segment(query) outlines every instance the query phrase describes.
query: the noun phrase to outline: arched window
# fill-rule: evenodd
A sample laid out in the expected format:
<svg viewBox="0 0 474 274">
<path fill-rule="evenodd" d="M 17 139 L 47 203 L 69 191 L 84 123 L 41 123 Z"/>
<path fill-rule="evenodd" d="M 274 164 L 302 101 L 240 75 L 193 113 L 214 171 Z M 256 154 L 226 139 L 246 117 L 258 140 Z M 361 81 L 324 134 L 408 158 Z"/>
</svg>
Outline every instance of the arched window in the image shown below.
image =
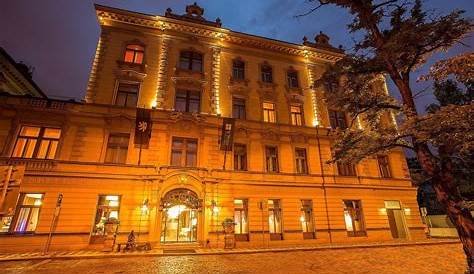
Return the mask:
<svg viewBox="0 0 474 274">
<path fill-rule="evenodd" d="M 233 69 L 232 73 L 233 79 L 240 80 L 244 80 L 245 78 L 245 64 L 243 61 L 236 59 L 237 60 L 233 60 Z"/>
<path fill-rule="evenodd" d="M 202 54 L 192 51 L 184 51 L 180 53 L 180 55 L 179 68 L 182 69 L 186 70 L 190 70 L 198 72 L 202 72 Z"/>
<path fill-rule="evenodd" d="M 261 78 L 262 82 L 267 83 L 271 83 L 273 82 L 272 71 L 272 67 L 268 65 L 264 64 L 261 68 Z"/>
<path fill-rule="evenodd" d="M 129 45 L 127 45 L 126 48 L 125 52 L 124 61 L 128 63 L 142 64 L 143 62 L 144 51 L 144 47 L 139 45 L 133 44 Z"/>
</svg>

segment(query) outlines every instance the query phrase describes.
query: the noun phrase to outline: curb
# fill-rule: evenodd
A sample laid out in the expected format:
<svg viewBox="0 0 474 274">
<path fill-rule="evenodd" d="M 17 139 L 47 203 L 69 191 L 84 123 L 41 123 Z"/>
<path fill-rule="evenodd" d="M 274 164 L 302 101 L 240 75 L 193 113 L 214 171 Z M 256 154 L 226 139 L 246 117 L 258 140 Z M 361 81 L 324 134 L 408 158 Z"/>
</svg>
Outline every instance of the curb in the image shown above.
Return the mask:
<svg viewBox="0 0 474 274">
<path fill-rule="evenodd" d="M 295 247 L 276 248 L 266 249 L 233 250 L 224 251 L 218 250 L 217 251 L 185 253 L 170 253 L 154 252 L 132 253 L 101 253 L 95 254 L 73 255 L 75 254 L 67 255 L 53 254 L 49 255 L 27 256 L 19 254 L 15 257 L 0 258 L 0 262 L 35 260 L 58 259 L 64 260 L 85 259 L 112 258 L 148 257 L 184 256 L 213 255 L 251 254 L 262 253 L 268 253 L 302 251 L 316 251 L 336 249 L 374 248 L 392 247 L 411 246 L 434 245 L 442 245 L 459 244 L 460 240 L 445 240 L 447 241 L 425 242 L 413 242 L 397 243 L 375 244 L 357 244 L 351 245 L 329 246 Z"/>
</svg>

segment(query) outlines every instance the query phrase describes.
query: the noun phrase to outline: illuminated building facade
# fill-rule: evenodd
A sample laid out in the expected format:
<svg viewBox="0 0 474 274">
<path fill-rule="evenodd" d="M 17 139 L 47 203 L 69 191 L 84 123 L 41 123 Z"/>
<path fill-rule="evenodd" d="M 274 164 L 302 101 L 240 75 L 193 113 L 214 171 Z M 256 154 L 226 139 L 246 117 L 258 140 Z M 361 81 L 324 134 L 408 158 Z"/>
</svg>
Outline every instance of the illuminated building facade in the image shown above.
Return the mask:
<svg viewBox="0 0 474 274">
<path fill-rule="evenodd" d="M 51 250 L 98 248 L 103 244 L 108 223 L 118 223 L 118 242 L 122 242 L 132 229 L 140 241 L 148 241 L 155 247 L 168 247 L 175 243 L 198 247 L 224 247 L 223 221 L 234 222 L 235 247 L 258 247 L 345 242 L 362 242 L 425 237 L 418 211 L 415 190 L 411 184 L 403 150 L 399 150 L 367 159 L 355 165 L 338 165 L 325 163 L 331 158 L 331 138 L 327 133 L 333 128 L 350 126 L 347 113 L 325 107 L 322 89 L 312 86 L 328 65 L 344 56 L 342 51 L 330 45 L 328 36 L 320 32 L 312 43 L 306 39 L 299 45 L 236 32 L 223 28 L 220 19 L 208 22 L 203 16 L 203 9 L 194 4 L 186 7 L 185 15 L 179 15 L 168 9 L 163 17 L 95 5 L 101 31 L 84 102 L 80 103 L 4 96 L 0 98 L 0 124 L 1 162 L 8 172 L 8 166 L 16 166 L 11 178 L 15 183 L 2 208 L 1 250 L 39 250 L 43 248 L 52 227 Z M 150 142 L 141 148 L 134 144 L 136 106 L 151 109 L 152 129 Z M 233 149 L 226 153 L 218 148 L 223 117 L 235 117 L 235 131 Z M 59 192 L 62 196 L 59 214 L 55 214 Z M 362 120 L 355 125 L 364 128 Z"/>
</svg>

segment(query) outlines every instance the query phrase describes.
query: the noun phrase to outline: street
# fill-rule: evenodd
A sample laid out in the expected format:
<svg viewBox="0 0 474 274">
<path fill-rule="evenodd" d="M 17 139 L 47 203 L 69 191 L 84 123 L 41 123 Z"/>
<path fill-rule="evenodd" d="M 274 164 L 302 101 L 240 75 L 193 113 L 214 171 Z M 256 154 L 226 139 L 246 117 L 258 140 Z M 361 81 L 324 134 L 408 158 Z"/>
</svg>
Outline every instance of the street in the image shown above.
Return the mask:
<svg viewBox="0 0 474 274">
<path fill-rule="evenodd" d="M 254 273 L 294 273 L 298 274 L 309 273 L 327 274 L 331 273 L 398 274 L 416 273 L 431 274 L 452 274 L 463 273 L 466 266 L 461 244 L 439 244 L 395 247 L 357 248 L 307 251 L 272 252 L 249 254 L 168 256 L 121 258 L 54 260 L 14 261 L 0 263 L 1 273 L 123 273 L 231 273 L 235 274 Z"/>
</svg>

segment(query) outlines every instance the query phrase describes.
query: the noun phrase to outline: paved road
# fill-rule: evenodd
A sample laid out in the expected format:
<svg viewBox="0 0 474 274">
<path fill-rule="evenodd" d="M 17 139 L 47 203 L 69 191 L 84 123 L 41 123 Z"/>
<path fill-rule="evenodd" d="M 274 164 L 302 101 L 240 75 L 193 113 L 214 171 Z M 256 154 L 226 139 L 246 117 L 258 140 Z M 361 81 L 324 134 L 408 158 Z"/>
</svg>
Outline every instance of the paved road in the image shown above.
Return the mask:
<svg viewBox="0 0 474 274">
<path fill-rule="evenodd" d="M 461 274 L 465 268 L 465 263 L 461 244 L 444 244 L 440 245 L 408 246 L 400 247 L 362 248 L 333 250 L 303 251 L 247 254 L 219 255 L 177 256 L 153 257 L 115 258 L 68 260 L 44 260 L 9 262 L 0 263 L 1 273 L 68 273 L 161 273 L 166 274 L 177 273 L 182 274 L 193 273 L 226 273 L 235 274 L 258 273 L 280 273 L 303 274 L 307 273 L 330 274 L 337 273 L 392 274 L 414 274 L 418 273 L 427 274 Z"/>
</svg>

